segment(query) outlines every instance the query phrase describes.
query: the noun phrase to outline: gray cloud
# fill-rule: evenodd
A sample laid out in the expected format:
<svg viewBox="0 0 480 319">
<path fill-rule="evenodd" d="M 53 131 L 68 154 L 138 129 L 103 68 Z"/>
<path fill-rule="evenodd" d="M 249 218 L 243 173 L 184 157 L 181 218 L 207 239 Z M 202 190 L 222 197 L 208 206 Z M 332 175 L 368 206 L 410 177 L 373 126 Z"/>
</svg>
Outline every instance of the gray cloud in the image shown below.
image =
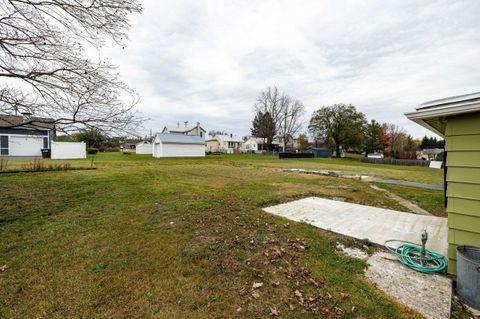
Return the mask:
<svg viewBox="0 0 480 319">
<path fill-rule="evenodd" d="M 304 1 L 300 3 L 296 1 L 162 1 L 144 0 L 145 14 L 133 18 L 130 42 L 125 50 L 110 47 L 102 51 L 102 56 L 110 58 L 119 65 L 121 74 L 129 85 L 141 94 L 143 100 L 138 109 L 153 120 L 145 124 L 147 129 L 159 130 L 166 124 L 172 125 L 179 121 L 202 122 L 207 130 L 214 129 L 225 130 L 240 134 L 248 134 L 252 116 L 252 106 L 259 91 L 269 85 L 276 85 L 290 95 L 304 102 L 309 114 L 319 107 L 336 103 L 353 103 L 370 118 L 400 124 L 417 137 L 428 132 L 408 120 L 402 115 L 424 101 L 447 96 L 479 91 L 480 74 L 480 26 L 477 21 L 480 14 L 480 2 L 475 0 L 467 1 Z"/>
</svg>

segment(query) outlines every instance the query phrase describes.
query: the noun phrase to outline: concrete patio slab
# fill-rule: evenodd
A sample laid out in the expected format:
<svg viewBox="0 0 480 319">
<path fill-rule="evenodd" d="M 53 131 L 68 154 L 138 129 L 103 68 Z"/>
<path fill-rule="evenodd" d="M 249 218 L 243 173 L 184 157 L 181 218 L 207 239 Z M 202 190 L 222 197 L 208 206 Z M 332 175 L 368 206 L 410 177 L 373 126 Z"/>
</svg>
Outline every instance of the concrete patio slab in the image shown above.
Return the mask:
<svg viewBox="0 0 480 319">
<path fill-rule="evenodd" d="M 283 204 L 264 208 L 266 212 L 287 218 L 294 221 L 305 222 L 317 227 L 340 234 L 359 239 L 367 239 L 376 244 L 383 245 L 386 240 L 393 239 L 409 241 L 419 243 L 423 229 L 428 232 L 429 238 L 426 248 L 446 255 L 448 247 L 447 238 L 447 218 L 419 215 L 391 210 L 344 202 L 337 201 L 315 197 L 310 197 Z"/>
</svg>

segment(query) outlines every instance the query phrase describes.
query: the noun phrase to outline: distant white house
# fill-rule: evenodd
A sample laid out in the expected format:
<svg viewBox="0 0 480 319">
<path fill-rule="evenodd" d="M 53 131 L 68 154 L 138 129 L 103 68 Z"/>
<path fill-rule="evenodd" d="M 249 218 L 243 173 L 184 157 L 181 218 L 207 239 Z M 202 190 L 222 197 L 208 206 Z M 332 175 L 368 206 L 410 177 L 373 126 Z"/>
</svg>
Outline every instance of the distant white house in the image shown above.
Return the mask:
<svg viewBox="0 0 480 319">
<path fill-rule="evenodd" d="M 203 137 L 194 135 L 190 135 L 162 133 L 156 133 L 153 143 L 152 152 L 153 157 L 159 158 L 168 157 L 205 157 L 205 141 Z"/>
<path fill-rule="evenodd" d="M 258 153 L 262 151 L 264 146 L 264 140 L 263 138 L 249 137 L 244 143 L 243 148 L 244 152 L 249 153 Z"/>
<path fill-rule="evenodd" d="M 153 144 L 147 141 L 143 141 L 139 143 L 137 143 L 135 148 L 136 154 L 150 154 L 150 156 L 153 152 Z"/>
<path fill-rule="evenodd" d="M 229 154 L 240 153 L 244 149 L 243 146 L 244 141 L 241 137 L 231 134 L 216 134 L 216 135 L 206 140 L 206 152 L 215 152 Z"/>
<path fill-rule="evenodd" d="M 422 149 L 417 156 L 419 159 L 428 160 L 432 161 L 435 160 L 436 156 L 444 152 L 444 149 L 442 148 L 424 148 L 426 149 Z"/>
<path fill-rule="evenodd" d="M 184 135 L 199 136 L 203 138 L 205 138 L 205 134 L 206 132 L 201 126 L 199 122 L 198 121 L 196 125 L 192 127 L 188 127 L 188 122 L 185 122 L 185 126 L 184 127 L 180 127 L 180 123 L 178 122 L 176 128 L 169 128 L 165 126 L 161 133 L 164 134 L 175 134 Z"/>
<path fill-rule="evenodd" d="M 42 150 L 50 151 L 51 147 L 51 143 L 55 135 L 55 124 L 53 119 L 31 117 L 28 113 L 23 116 L 11 115 L 0 115 L 0 157 L 38 157 L 42 156 Z"/>
<path fill-rule="evenodd" d="M 262 138 L 258 138 L 251 136 L 253 137 L 249 137 L 243 144 L 243 148 L 242 151 L 246 153 L 261 153 L 265 151 L 267 151 L 268 148 L 266 139 Z M 276 136 L 272 142 L 272 144 L 274 151 L 282 151 L 283 147 L 283 140 Z"/>
</svg>

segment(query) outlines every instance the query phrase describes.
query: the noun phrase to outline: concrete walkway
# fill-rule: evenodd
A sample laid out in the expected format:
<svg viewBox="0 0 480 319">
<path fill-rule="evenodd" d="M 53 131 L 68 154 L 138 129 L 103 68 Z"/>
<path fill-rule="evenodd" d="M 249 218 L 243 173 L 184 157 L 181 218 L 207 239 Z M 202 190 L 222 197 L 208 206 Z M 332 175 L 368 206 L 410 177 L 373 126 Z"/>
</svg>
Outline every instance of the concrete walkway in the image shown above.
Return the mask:
<svg viewBox="0 0 480 319">
<path fill-rule="evenodd" d="M 400 180 L 380 179 L 375 179 L 374 182 L 378 183 L 382 183 L 396 185 L 413 187 L 427 189 L 443 191 L 444 189 L 444 185 L 427 184 L 408 181 Z"/>
<path fill-rule="evenodd" d="M 429 236 L 426 248 L 446 255 L 448 247 L 447 240 L 447 218 L 419 215 L 391 210 L 313 197 L 265 208 L 266 212 L 287 218 L 294 221 L 306 222 L 314 226 L 340 234 L 359 239 L 367 239 L 377 244 L 383 245 L 386 240 L 393 239 L 409 241 L 419 243 L 422 231 L 426 229 Z"/>
</svg>

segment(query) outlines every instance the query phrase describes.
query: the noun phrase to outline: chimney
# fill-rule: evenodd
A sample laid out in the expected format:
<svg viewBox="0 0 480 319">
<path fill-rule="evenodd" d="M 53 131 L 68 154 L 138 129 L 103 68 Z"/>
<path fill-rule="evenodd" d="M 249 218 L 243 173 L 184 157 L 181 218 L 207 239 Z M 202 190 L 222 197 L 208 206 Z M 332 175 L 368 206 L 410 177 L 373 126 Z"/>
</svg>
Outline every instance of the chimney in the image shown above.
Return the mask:
<svg viewBox="0 0 480 319">
<path fill-rule="evenodd" d="M 181 127 L 180 126 L 180 122 L 178 120 L 177 122 L 177 128 Z"/>
<path fill-rule="evenodd" d="M 187 129 L 188 121 L 184 121 L 185 127 L 185 129 L 186 127 Z"/>
<path fill-rule="evenodd" d="M 230 134 L 230 138 L 233 138 L 233 134 Z"/>
</svg>

